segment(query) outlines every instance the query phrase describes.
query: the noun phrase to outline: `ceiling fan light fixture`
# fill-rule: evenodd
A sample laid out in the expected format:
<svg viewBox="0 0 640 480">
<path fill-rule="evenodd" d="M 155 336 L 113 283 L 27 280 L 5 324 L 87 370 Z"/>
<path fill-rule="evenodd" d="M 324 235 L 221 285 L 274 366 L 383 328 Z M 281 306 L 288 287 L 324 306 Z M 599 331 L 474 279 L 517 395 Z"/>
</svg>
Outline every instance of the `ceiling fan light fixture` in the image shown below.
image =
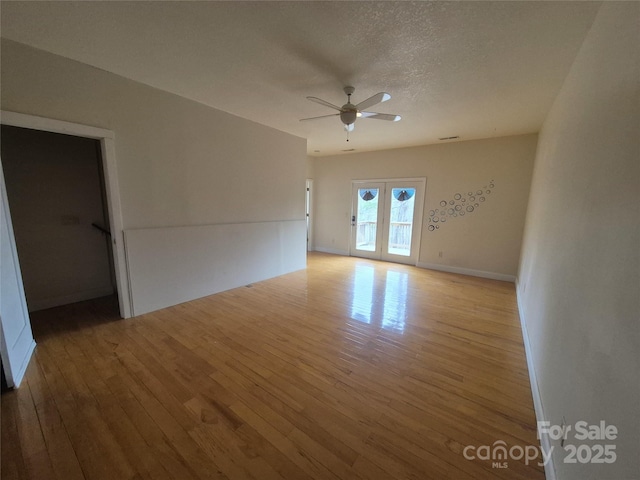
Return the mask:
<svg viewBox="0 0 640 480">
<path fill-rule="evenodd" d="M 348 125 L 352 124 L 356 121 L 357 117 L 357 111 L 354 109 L 346 109 L 348 110 L 344 110 L 340 113 L 340 117 L 343 124 Z"/>
</svg>

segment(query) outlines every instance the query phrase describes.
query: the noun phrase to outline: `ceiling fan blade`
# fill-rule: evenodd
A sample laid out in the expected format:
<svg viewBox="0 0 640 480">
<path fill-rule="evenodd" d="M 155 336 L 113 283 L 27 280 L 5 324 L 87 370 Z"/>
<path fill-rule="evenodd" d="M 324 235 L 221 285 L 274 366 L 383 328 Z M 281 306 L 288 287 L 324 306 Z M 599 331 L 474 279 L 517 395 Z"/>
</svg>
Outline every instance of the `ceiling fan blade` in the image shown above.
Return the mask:
<svg viewBox="0 0 640 480">
<path fill-rule="evenodd" d="M 370 112 L 360 112 L 362 118 L 368 118 L 384 120 L 397 122 L 397 121 L 401 120 L 401 116 L 399 115 L 389 114 Z"/>
<path fill-rule="evenodd" d="M 391 98 L 390 94 L 384 92 L 380 92 L 365 100 L 356 105 L 356 110 L 364 110 L 369 107 L 370 107 L 379 103 L 385 102 Z"/>
<path fill-rule="evenodd" d="M 311 96 L 307 96 L 306 98 L 311 101 L 334 109 L 342 112 L 341 108 L 328 102 L 316 97 Z"/>
<path fill-rule="evenodd" d="M 301 119 L 299 120 L 301 121 L 305 121 L 319 119 L 329 117 L 339 116 L 341 114 L 339 113 L 335 113 L 337 114 L 332 114 L 319 116 Z"/>
<path fill-rule="evenodd" d="M 355 125 L 353 122 L 352 124 L 344 125 L 344 127 L 345 131 L 350 132 L 354 131 Z"/>
</svg>

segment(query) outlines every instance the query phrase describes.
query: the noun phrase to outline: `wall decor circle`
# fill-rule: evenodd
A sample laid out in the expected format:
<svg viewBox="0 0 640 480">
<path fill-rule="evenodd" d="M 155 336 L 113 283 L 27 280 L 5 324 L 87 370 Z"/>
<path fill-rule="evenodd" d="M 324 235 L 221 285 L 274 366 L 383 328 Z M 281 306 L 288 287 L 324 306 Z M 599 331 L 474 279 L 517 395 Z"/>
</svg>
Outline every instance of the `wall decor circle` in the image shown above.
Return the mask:
<svg viewBox="0 0 640 480">
<path fill-rule="evenodd" d="M 487 201 L 490 194 L 495 186 L 495 181 L 492 179 L 480 189 L 468 191 L 466 194 L 461 191 L 456 192 L 448 199 L 442 199 L 438 202 L 440 207 L 429 211 L 428 226 L 429 231 L 433 231 L 439 229 L 441 224 L 446 223 L 448 219 L 462 217 L 467 213 L 472 213 L 483 203 Z M 412 197 L 407 189 L 407 199 Z M 396 194 L 396 199 L 401 200 Z"/>
</svg>

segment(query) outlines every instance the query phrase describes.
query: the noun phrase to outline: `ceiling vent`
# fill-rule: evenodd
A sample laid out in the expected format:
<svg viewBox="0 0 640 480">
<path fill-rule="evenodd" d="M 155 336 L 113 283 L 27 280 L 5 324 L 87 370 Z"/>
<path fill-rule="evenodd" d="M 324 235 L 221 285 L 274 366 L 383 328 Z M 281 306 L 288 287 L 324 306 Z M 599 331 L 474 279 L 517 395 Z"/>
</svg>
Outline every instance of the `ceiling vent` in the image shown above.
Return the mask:
<svg viewBox="0 0 640 480">
<path fill-rule="evenodd" d="M 459 139 L 459 136 L 451 136 L 449 137 L 442 137 L 438 139 L 441 141 L 448 140 Z"/>
</svg>

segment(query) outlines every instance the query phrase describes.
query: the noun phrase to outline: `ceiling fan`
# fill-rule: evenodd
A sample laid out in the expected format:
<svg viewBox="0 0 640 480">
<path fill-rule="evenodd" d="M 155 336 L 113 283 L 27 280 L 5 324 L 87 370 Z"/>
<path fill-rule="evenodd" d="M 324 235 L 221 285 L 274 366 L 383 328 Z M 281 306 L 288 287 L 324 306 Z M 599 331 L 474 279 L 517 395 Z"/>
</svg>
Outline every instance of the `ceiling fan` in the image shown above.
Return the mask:
<svg viewBox="0 0 640 480">
<path fill-rule="evenodd" d="M 350 132 L 354 130 L 354 124 L 357 118 L 370 118 L 395 122 L 400 120 L 402 116 L 398 115 L 372 112 L 365 111 L 368 107 L 387 101 L 391 98 L 390 94 L 383 92 L 378 93 L 355 105 L 351 103 L 351 96 L 356 89 L 352 86 L 346 86 L 343 90 L 347 97 L 347 103 L 340 107 L 319 98 L 311 96 L 305 97 L 311 101 L 323 105 L 338 111 L 339 113 L 332 114 L 302 119 L 300 121 L 306 121 L 335 116 L 339 116 L 343 124 L 346 131 Z"/>
</svg>

